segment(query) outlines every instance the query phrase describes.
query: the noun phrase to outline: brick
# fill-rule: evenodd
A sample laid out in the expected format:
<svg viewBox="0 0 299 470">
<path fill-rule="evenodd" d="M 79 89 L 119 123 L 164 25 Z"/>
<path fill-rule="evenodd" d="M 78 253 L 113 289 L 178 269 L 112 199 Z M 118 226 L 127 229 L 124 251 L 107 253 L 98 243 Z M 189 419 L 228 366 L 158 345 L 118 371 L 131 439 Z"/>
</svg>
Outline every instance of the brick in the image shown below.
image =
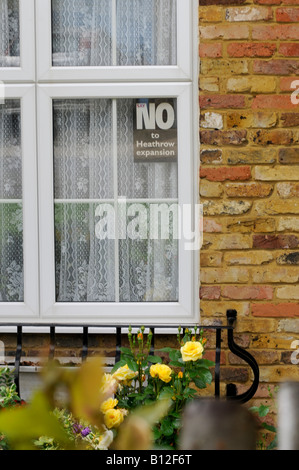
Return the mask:
<svg viewBox="0 0 299 470">
<path fill-rule="evenodd" d="M 200 123 L 200 126 L 203 128 L 215 129 L 220 130 L 223 128 L 223 117 L 221 114 L 213 112 L 207 112 L 201 115 Z"/>
<path fill-rule="evenodd" d="M 292 365 L 289 367 L 285 366 L 263 367 L 260 368 L 260 382 L 280 382 L 290 380 L 299 380 L 299 368 Z"/>
<path fill-rule="evenodd" d="M 262 364 L 279 364 L 280 360 L 280 353 L 276 351 L 275 351 L 248 350 L 249 353 L 254 356 L 259 365 Z M 246 362 L 241 359 L 230 352 L 228 356 L 229 362 L 229 363 L 235 365 L 240 364 L 246 364 Z"/>
<path fill-rule="evenodd" d="M 280 332 L 287 332 L 299 334 L 299 323 L 297 319 L 293 320 L 287 319 L 283 320 L 281 320 L 279 321 L 279 325 L 277 331 Z"/>
<path fill-rule="evenodd" d="M 278 257 L 277 260 L 276 259 L 278 265 L 299 265 L 299 252 L 289 252 L 291 253 L 286 253 Z"/>
<path fill-rule="evenodd" d="M 299 44 L 297 43 L 283 43 L 279 45 L 278 53 L 286 57 L 299 57 Z"/>
<path fill-rule="evenodd" d="M 242 318 L 242 323 L 245 316 L 249 316 L 250 307 L 249 302 L 241 301 L 243 302 L 227 301 L 206 301 L 202 300 L 200 304 L 201 315 L 205 317 L 210 316 L 213 320 L 206 323 L 209 325 L 215 323 L 215 318 L 224 318 L 226 321 L 226 314 L 227 310 L 231 308 L 237 310 L 239 318 Z"/>
<path fill-rule="evenodd" d="M 252 109 L 270 109 L 285 110 L 283 109 L 290 110 L 296 110 L 297 105 L 293 104 L 291 100 L 291 96 L 277 95 L 258 95 L 253 99 L 252 104 Z"/>
<path fill-rule="evenodd" d="M 212 182 L 204 180 L 203 179 L 200 185 L 200 195 L 204 197 L 211 197 L 209 198 L 217 197 L 221 197 L 223 193 L 223 187 L 221 183 Z"/>
<path fill-rule="evenodd" d="M 294 235 L 253 235 L 253 248 L 262 249 L 296 249 L 299 245 L 299 238 Z"/>
<path fill-rule="evenodd" d="M 234 233 L 236 232 L 245 233 L 249 233 L 256 232 L 254 233 L 267 232 L 274 232 L 276 227 L 275 223 L 275 219 L 259 217 L 258 216 L 253 218 L 244 218 L 244 217 L 236 219 L 230 218 L 227 224 L 227 231 Z"/>
<path fill-rule="evenodd" d="M 222 44 L 217 43 L 217 44 L 212 43 L 214 44 L 200 44 L 199 47 L 199 57 L 204 58 L 213 58 L 222 57 Z"/>
<path fill-rule="evenodd" d="M 253 143 L 260 145 L 289 145 L 294 143 L 294 135 L 293 131 L 284 129 L 276 129 L 274 130 L 259 130 L 252 133 L 252 139 Z"/>
<path fill-rule="evenodd" d="M 280 5 L 282 2 L 282 0 L 254 0 L 254 3 L 262 5 Z"/>
<path fill-rule="evenodd" d="M 252 275 L 253 282 L 258 284 L 263 283 L 297 283 L 299 280 L 299 275 L 298 268 L 294 267 L 281 267 L 277 268 L 273 268 L 270 270 L 267 268 L 256 268 Z"/>
<path fill-rule="evenodd" d="M 262 111 L 258 112 L 246 111 L 244 112 L 233 112 L 227 114 L 227 127 L 232 128 L 236 127 L 237 128 L 270 128 L 276 126 L 278 120 L 277 113 L 273 112 L 264 112 Z"/>
<path fill-rule="evenodd" d="M 269 80 L 263 80 L 259 77 L 249 77 L 232 77 L 228 79 L 227 86 L 228 91 L 238 93 L 242 92 L 243 93 L 247 92 L 254 93 L 270 93 L 276 90 L 276 79 L 273 77 L 269 77 Z"/>
<path fill-rule="evenodd" d="M 202 164 L 206 164 L 210 165 L 221 164 L 222 162 L 222 150 L 218 149 L 214 149 L 212 150 L 208 149 L 206 150 L 202 150 L 200 156 L 200 160 Z"/>
<path fill-rule="evenodd" d="M 241 252 L 225 253 L 224 259 L 227 265 L 261 265 L 270 263 L 274 259 L 272 253 L 265 251 L 243 251 Z"/>
<path fill-rule="evenodd" d="M 299 303 L 280 303 L 276 304 L 268 303 L 265 304 L 259 303 L 256 304 L 252 304 L 251 309 L 252 307 L 252 315 L 260 317 L 292 317 L 299 316 Z"/>
<path fill-rule="evenodd" d="M 207 59 L 205 58 L 201 60 L 201 74 L 204 75 L 218 76 L 227 75 L 239 75 L 248 73 L 248 65 L 247 61 L 242 59 L 238 60 L 233 59 L 229 60 L 221 59 Z"/>
<path fill-rule="evenodd" d="M 241 42 L 243 43 L 232 43 L 228 44 L 227 50 L 229 57 L 270 57 L 275 53 L 277 48 L 276 44 L 264 43 L 247 43 Z"/>
<path fill-rule="evenodd" d="M 267 163 L 270 164 L 275 163 L 276 159 L 276 151 L 272 149 L 261 149 L 257 150 L 253 149 L 237 149 L 239 150 L 230 149 L 228 152 L 227 162 L 232 165 L 241 164 L 263 164 Z"/>
<path fill-rule="evenodd" d="M 227 298 L 235 300 L 271 300 L 273 297 L 273 288 L 270 286 L 226 286 L 221 288 L 221 295 L 223 298 Z"/>
<path fill-rule="evenodd" d="M 252 40 L 260 40 L 264 41 L 281 39 L 282 40 L 293 40 L 291 39 L 298 40 L 299 38 L 299 31 L 297 25 L 293 25 L 287 24 L 288 25 L 281 24 L 279 25 L 253 25 L 252 30 Z"/>
<path fill-rule="evenodd" d="M 279 162 L 282 164 L 299 164 L 299 148 L 293 148 L 285 148 L 279 149 Z"/>
<path fill-rule="evenodd" d="M 293 83 L 298 81 L 298 77 L 290 76 L 292 77 L 281 77 L 279 81 L 280 90 L 283 91 L 285 91 L 289 93 L 292 93 L 292 91 L 298 89 L 298 86 L 297 86 Z"/>
<path fill-rule="evenodd" d="M 271 20 L 273 17 L 272 9 L 267 7 L 258 7 L 245 6 L 241 7 L 231 7 L 226 10 L 226 20 L 229 21 L 255 21 L 253 22 Z"/>
<path fill-rule="evenodd" d="M 280 118 L 281 122 L 281 125 L 284 127 L 298 127 L 299 125 L 299 113 L 282 113 Z"/>
<path fill-rule="evenodd" d="M 263 60 L 255 60 L 253 66 L 253 72 L 257 74 L 282 75 L 288 75 L 295 74 L 299 72 L 299 61 L 295 60 L 287 59 L 276 59 L 267 61 Z"/>
<path fill-rule="evenodd" d="M 232 4 L 237 5 L 241 5 L 245 3 L 246 3 L 247 0 L 199 0 L 199 5 L 230 5 Z"/>
<path fill-rule="evenodd" d="M 201 76 L 200 78 L 199 85 L 199 90 L 203 91 L 214 92 L 219 92 L 219 78 L 217 77 L 205 77 Z"/>
<path fill-rule="evenodd" d="M 231 267 L 227 268 L 201 268 L 201 281 L 203 284 L 224 283 L 247 283 L 249 280 L 249 271 L 245 268 L 240 268 Z"/>
<path fill-rule="evenodd" d="M 246 25 L 241 24 L 231 25 L 232 24 L 224 25 L 213 25 L 201 26 L 199 30 L 200 31 L 200 35 L 202 39 L 222 39 L 226 40 L 243 39 L 248 39 L 250 34 L 249 27 Z"/>
<path fill-rule="evenodd" d="M 220 299 L 221 291 L 221 287 L 219 286 L 201 286 L 200 291 L 200 299 L 211 300 L 216 300 Z"/>
<path fill-rule="evenodd" d="M 214 219 L 207 219 L 205 216 L 203 219 L 203 232 L 208 233 L 213 233 L 222 232 L 222 226 L 219 222 Z"/>
<path fill-rule="evenodd" d="M 246 201 L 223 201 L 205 201 L 203 204 L 203 212 L 205 216 L 226 215 L 240 215 L 245 213 L 249 211 L 253 203 Z"/>
<path fill-rule="evenodd" d="M 274 319 L 268 319 L 264 318 L 260 319 L 256 318 L 251 319 L 247 318 L 242 318 L 242 322 L 237 322 L 235 327 L 237 332 L 243 332 L 262 333 L 266 333 L 277 332 L 277 327 L 278 321 Z"/>
<path fill-rule="evenodd" d="M 285 286 L 277 288 L 276 293 L 276 297 L 279 299 L 294 300 L 298 300 L 299 298 L 299 286 Z"/>
<path fill-rule="evenodd" d="M 226 131 L 210 130 L 204 130 L 200 132 L 200 140 L 202 144 L 215 145 L 219 146 L 226 145 L 241 145 L 247 142 L 246 138 L 247 136 L 247 130 L 230 130 Z"/>
<path fill-rule="evenodd" d="M 225 190 L 228 197 L 240 197 L 245 198 L 250 197 L 248 198 L 255 197 L 267 197 L 272 192 L 273 186 L 270 184 L 264 184 L 258 183 L 252 182 L 254 183 L 233 183 L 225 185 Z"/>
<path fill-rule="evenodd" d="M 247 235 L 240 234 L 234 233 L 235 234 L 228 233 L 230 234 L 221 234 L 221 236 L 216 235 L 210 236 L 209 241 L 210 246 L 212 246 L 213 250 L 233 250 L 248 249 L 252 248 L 252 243 L 251 236 Z"/>
<path fill-rule="evenodd" d="M 221 367 L 221 380 L 225 381 L 226 382 L 239 382 L 243 383 L 247 382 L 249 378 L 249 374 L 247 366 L 246 368 L 239 367 L 233 368 L 231 368 Z"/>
<path fill-rule="evenodd" d="M 269 167 L 255 166 L 255 179 L 265 181 L 281 181 L 285 180 L 296 181 L 299 179 L 299 166 L 291 166 Z"/>
<path fill-rule="evenodd" d="M 256 201 L 254 204 L 253 214 L 254 213 L 258 215 L 262 214 L 265 215 L 270 215 L 289 214 L 287 213 L 294 214 L 299 214 L 299 203 L 298 199 L 296 200 L 292 199 L 286 200 L 287 199 L 282 200 L 280 199 L 276 200 L 275 198 L 270 200 Z"/>
<path fill-rule="evenodd" d="M 201 25 L 204 22 L 211 22 L 215 23 L 223 20 L 223 8 L 218 6 L 201 6 L 203 7 L 199 7 L 198 14 L 199 12 L 199 16 L 198 17 Z"/>
<path fill-rule="evenodd" d="M 277 186 L 277 192 L 279 196 L 280 197 L 284 199 L 296 197 L 299 197 L 299 183 L 278 183 Z"/>
<path fill-rule="evenodd" d="M 284 217 L 278 219 L 277 227 L 277 231 L 279 232 L 287 230 L 287 231 L 298 232 L 299 232 L 299 218 L 297 217 Z"/>
<path fill-rule="evenodd" d="M 242 181 L 250 179 L 251 175 L 251 168 L 248 166 L 244 166 L 242 167 L 230 167 L 208 168 L 201 168 L 200 172 L 200 176 L 209 180 L 210 181 L 222 181 L 229 180 L 233 181 L 242 180 Z"/>
<path fill-rule="evenodd" d="M 227 108 L 231 109 L 236 108 L 243 108 L 245 105 L 245 96 L 236 96 L 227 94 L 229 95 L 201 95 L 199 98 L 199 104 L 201 109 L 210 108 L 216 108 L 220 109 Z"/>
<path fill-rule="evenodd" d="M 276 11 L 276 21 L 281 22 L 288 22 L 286 23 L 294 22 L 298 22 L 299 20 L 299 9 L 297 8 L 289 8 L 283 7 L 285 8 L 278 8 Z"/>
<path fill-rule="evenodd" d="M 200 266 L 205 267 L 213 267 L 217 266 L 217 267 L 221 266 L 223 258 L 223 253 L 219 252 L 202 252 L 200 256 Z"/>
</svg>

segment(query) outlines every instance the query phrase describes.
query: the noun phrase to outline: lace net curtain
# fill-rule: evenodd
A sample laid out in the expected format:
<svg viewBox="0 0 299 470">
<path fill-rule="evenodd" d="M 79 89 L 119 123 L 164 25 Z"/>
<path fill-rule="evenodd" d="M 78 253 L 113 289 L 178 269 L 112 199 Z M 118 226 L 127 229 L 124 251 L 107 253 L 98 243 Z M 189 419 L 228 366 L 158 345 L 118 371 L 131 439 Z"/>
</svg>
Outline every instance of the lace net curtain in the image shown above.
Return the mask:
<svg viewBox="0 0 299 470">
<path fill-rule="evenodd" d="M 171 236 L 166 240 L 135 239 L 131 237 L 121 240 L 99 239 L 95 229 L 101 218 L 97 215 L 97 207 L 102 203 L 114 204 L 114 173 L 113 154 L 115 146 L 113 142 L 113 121 L 112 100 L 97 99 L 93 100 L 54 100 L 54 155 L 55 189 L 56 275 L 57 300 L 61 302 L 70 301 L 83 302 L 112 302 L 118 300 L 122 302 L 165 301 L 176 301 L 178 286 L 178 253 L 177 240 L 173 240 Z M 177 198 L 177 163 L 135 163 L 133 156 L 133 112 L 135 101 L 131 99 L 118 99 L 117 104 L 117 141 L 118 195 L 140 202 L 148 210 L 147 198 L 152 198 L 160 200 Z M 116 266 L 116 242 L 118 250 L 118 257 Z"/>
<path fill-rule="evenodd" d="M 20 49 L 19 26 L 19 0 L 1 0 L 0 3 L 0 67 L 20 67 Z"/>
<path fill-rule="evenodd" d="M 176 65 L 176 0 L 52 0 L 53 66 L 99 66 Z"/>
<path fill-rule="evenodd" d="M 20 104 L 18 100 L 6 100 L 5 104 L 0 104 L 0 232 L 0 302 L 16 302 L 23 301 L 23 263 L 22 206 L 21 202 L 22 196 L 22 172 L 20 118 Z"/>
</svg>

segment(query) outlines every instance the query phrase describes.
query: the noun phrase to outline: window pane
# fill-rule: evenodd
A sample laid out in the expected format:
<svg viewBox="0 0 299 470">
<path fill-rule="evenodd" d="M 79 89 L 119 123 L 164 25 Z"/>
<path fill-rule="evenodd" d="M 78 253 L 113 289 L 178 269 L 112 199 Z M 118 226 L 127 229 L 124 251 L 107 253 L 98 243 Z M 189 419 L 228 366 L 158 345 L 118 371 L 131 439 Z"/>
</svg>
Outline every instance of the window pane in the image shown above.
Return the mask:
<svg viewBox="0 0 299 470">
<path fill-rule="evenodd" d="M 100 66 L 175 65 L 177 52 L 176 35 L 176 0 L 52 0 L 52 62 L 54 66 Z"/>
<path fill-rule="evenodd" d="M 174 234 L 174 227 L 177 221 L 173 215 L 177 209 L 177 205 L 171 206 L 163 203 L 141 204 L 134 203 L 127 207 L 127 238 L 119 241 L 119 250 L 120 302 L 178 302 L 178 241 Z M 162 217 L 169 233 L 163 240 L 161 234 L 161 220 Z M 155 225 L 158 229 L 158 238 L 155 233 L 149 229 Z"/>
<path fill-rule="evenodd" d="M 56 261 L 56 297 L 58 302 L 130 302 L 178 301 L 178 240 L 174 233 L 178 225 L 173 211 L 177 201 L 177 154 L 176 99 L 146 99 L 139 115 L 140 100 L 128 99 L 75 99 L 53 100 L 54 153 L 55 239 Z M 162 237 L 160 231 L 152 235 L 151 227 L 153 223 L 151 202 L 156 202 L 166 224 L 167 237 Z M 154 161 L 139 161 L 140 156 L 136 148 L 136 139 L 141 139 L 149 145 L 154 141 L 154 150 L 158 149 L 158 155 L 150 156 Z M 136 129 L 141 115 L 150 126 L 156 122 L 166 129 Z M 133 199 L 132 205 L 120 203 L 116 206 L 119 197 Z M 157 222 L 159 231 L 162 222 L 159 213 Z M 142 213 L 134 213 L 134 203 Z M 123 212 L 124 207 L 128 207 L 128 211 Z M 117 219 L 117 231 L 114 224 Z"/>
<path fill-rule="evenodd" d="M 176 118 L 170 130 L 147 130 L 145 124 L 141 130 L 136 131 L 136 108 L 141 100 L 146 108 L 145 113 L 152 121 L 151 114 L 153 114 L 155 120 L 155 113 L 159 105 L 165 103 L 169 104 L 173 108 L 176 116 L 176 100 L 162 99 L 143 100 L 121 99 L 118 103 L 118 169 L 119 167 L 118 177 L 119 195 L 129 198 L 153 198 L 157 199 L 166 198 L 178 198 L 178 175 L 177 156 L 174 157 L 177 144 L 176 140 Z M 142 158 L 142 153 L 146 152 L 153 155 Z M 139 147 L 137 152 L 134 152 L 134 145 Z M 157 138 L 151 138 L 152 134 L 160 136 Z M 136 159 L 138 151 L 140 154 L 140 158 Z M 148 110 L 151 103 L 154 106 Z M 150 127 L 157 127 L 151 123 Z M 168 146 L 173 144 L 173 148 Z M 175 149 L 174 151 L 168 149 Z"/>
<path fill-rule="evenodd" d="M 96 226 L 99 220 L 96 214 L 97 202 L 88 203 L 89 200 L 101 200 L 113 197 L 112 121 L 112 100 L 54 100 L 53 108 L 54 124 L 54 192 L 56 201 L 55 210 L 56 272 L 56 294 L 58 302 L 78 302 L 113 301 L 115 297 L 114 284 L 114 240 L 102 240 L 96 237 Z M 83 203 L 78 203 L 78 198 Z"/>
<path fill-rule="evenodd" d="M 117 65 L 137 66 L 146 65 L 176 65 L 176 0 L 117 0 Z"/>
<path fill-rule="evenodd" d="M 23 226 L 22 203 L 22 175 L 21 142 L 20 103 L 18 100 L 6 100 L 5 103 L 0 105 L 0 302 L 16 302 L 23 301 Z"/>
<path fill-rule="evenodd" d="M 19 0 L 1 0 L 0 5 L 0 67 L 20 67 L 20 41 L 19 18 Z"/>
</svg>

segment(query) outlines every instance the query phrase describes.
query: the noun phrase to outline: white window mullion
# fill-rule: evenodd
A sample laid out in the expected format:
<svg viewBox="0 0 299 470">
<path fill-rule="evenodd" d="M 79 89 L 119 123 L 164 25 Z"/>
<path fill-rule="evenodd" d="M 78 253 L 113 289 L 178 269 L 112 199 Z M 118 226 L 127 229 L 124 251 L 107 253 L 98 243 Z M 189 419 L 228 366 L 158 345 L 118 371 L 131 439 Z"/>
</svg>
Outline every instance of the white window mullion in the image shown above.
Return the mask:
<svg viewBox="0 0 299 470">
<path fill-rule="evenodd" d="M 112 115 L 113 137 L 113 173 L 114 205 L 114 209 L 115 219 L 114 223 L 115 241 L 115 302 L 118 303 L 120 298 L 119 287 L 119 242 L 118 229 L 119 231 L 118 222 L 118 146 L 117 123 L 117 100 L 113 98 L 112 103 Z"/>
</svg>

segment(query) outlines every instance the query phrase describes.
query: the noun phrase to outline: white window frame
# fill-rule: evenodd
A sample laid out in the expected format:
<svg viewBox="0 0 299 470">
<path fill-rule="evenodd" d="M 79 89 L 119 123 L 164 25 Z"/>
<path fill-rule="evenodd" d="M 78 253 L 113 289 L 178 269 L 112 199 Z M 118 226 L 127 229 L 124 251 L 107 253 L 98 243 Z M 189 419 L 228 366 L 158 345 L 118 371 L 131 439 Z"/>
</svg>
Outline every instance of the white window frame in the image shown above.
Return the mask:
<svg viewBox="0 0 299 470">
<path fill-rule="evenodd" d="M 19 0 L 19 16 L 20 38 L 20 67 L 0 67 L 0 81 L 20 81 L 24 82 L 31 81 L 33 82 L 35 78 L 35 55 L 33 52 L 35 49 L 35 5 L 34 0 Z"/>
<path fill-rule="evenodd" d="M 177 16 L 178 20 L 177 35 L 177 65 L 173 66 L 124 66 L 90 67 L 52 67 L 51 17 L 51 0 L 36 0 L 36 14 L 37 36 L 39 39 L 37 42 L 37 73 L 39 82 L 52 80 L 55 81 L 97 81 L 108 82 L 117 81 L 121 82 L 132 81 L 148 81 L 150 72 L 151 81 L 167 81 L 171 80 L 182 81 L 190 80 L 192 77 L 192 55 L 190 47 L 192 43 L 192 20 L 194 11 L 192 7 L 193 0 L 177 0 Z M 114 2 L 117 0 L 110 0 Z"/>
<path fill-rule="evenodd" d="M 135 323 L 141 321 L 145 323 L 163 324 L 167 323 L 195 321 L 196 317 L 194 313 L 194 284 L 192 278 L 193 262 L 193 252 L 185 250 L 185 240 L 179 240 L 179 302 L 154 302 L 98 303 L 56 302 L 55 297 L 54 197 L 53 190 L 53 132 L 52 103 L 53 99 L 100 98 L 177 98 L 178 152 L 178 184 L 179 194 L 178 201 L 181 208 L 185 204 L 189 204 L 193 207 L 193 193 L 191 184 L 194 174 L 194 170 L 191 157 L 193 153 L 192 142 L 192 84 L 188 83 L 176 84 L 172 83 L 158 84 L 149 83 L 139 84 L 80 84 L 38 85 L 38 119 L 39 123 L 38 144 L 38 155 L 39 181 L 44 182 L 39 187 L 39 222 L 40 244 L 40 277 L 41 315 L 43 319 L 62 321 L 82 321 L 99 324 L 120 323 Z"/>
<path fill-rule="evenodd" d="M 36 123 L 35 102 L 35 85 L 5 85 L 5 99 L 19 99 L 21 104 L 21 137 L 22 159 L 22 197 L 23 213 L 23 242 L 24 264 L 24 302 L 0 302 L 0 314 L 1 320 L 6 321 L 33 319 L 37 319 L 39 311 L 39 300 L 38 291 L 39 287 L 38 276 L 38 249 L 37 202 L 37 179 L 36 148 L 35 144 L 36 140 L 35 121 Z"/>
<path fill-rule="evenodd" d="M 183 239 L 179 244 L 179 302 L 121 303 L 57 303 L 55 297 L 55 264 L 53 166 L 52 99 L 58 98 L 159 98 L 177 98 L 178 110 L 178 176 L 179 204 L 198 204 L 198 192 L 199 147 L 198 138 L 198 58 L 197 41 L 198 21 L 197 0 L 178 0 L 178 66 L 128 67 L 51 67 L 51 0 L 20 0 L 21 44 L 21 69 L 0 69 L 1 77 L 6 73 L 5 80 L 13 80 L 14 84 L 6 86 L 6 98 L 21 98 L 22 116 L 23 198 L 24 234 L 24 303 L 0 303 L 0 322 L 46 323 L 109 324 L 188 324 L 199 321 L 199 251 L 185 251 Z"/>
</svg>

